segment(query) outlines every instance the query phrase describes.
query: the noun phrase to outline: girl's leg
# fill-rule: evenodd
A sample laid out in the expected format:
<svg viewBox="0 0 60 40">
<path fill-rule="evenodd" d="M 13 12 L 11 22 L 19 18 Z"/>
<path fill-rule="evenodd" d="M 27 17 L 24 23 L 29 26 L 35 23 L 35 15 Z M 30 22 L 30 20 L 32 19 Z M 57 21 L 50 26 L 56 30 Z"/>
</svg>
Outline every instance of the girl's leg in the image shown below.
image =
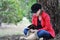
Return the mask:
<svg viewBox="0 0 60 40">
<path fill-rule="evenodd" d="M 26 28 L 24 30 L 24 34 L 27 35 L 27 34 L 29 30 L 30 29 Z"/>
<path fill-rule="evenodd" d="M 37 32 L 37 35 L 40 39 L 42 37 L 46 38 L 50 38 L 51 34 L 50 36 L 50 33 L 44 30 L 41 30 Z"/>
</svg>

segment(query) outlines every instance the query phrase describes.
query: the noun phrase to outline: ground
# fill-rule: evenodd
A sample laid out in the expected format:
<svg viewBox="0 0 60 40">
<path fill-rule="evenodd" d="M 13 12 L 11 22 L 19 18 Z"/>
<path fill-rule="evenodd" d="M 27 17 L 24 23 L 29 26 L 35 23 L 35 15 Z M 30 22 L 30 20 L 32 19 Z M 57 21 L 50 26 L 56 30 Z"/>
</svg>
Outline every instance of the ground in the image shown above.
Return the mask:
<svg viewBox="0 0 60 40">
<path fill-rule="evenodd" d="M 28 20 L 24 17 L 22 21 L 18 23 L 17 24 L 17 25 L 12 24 L 2 23 L 2 27 L 0 27 L 0 40 L 20 40 L 20 36 L 23 36 L 23 29 L 32 23 L 28 22 L 30 21 Z M 60 40 L 60 33 L 56 35 L 56 38 L 52 39 L 49 40 Z"/>
</svg>

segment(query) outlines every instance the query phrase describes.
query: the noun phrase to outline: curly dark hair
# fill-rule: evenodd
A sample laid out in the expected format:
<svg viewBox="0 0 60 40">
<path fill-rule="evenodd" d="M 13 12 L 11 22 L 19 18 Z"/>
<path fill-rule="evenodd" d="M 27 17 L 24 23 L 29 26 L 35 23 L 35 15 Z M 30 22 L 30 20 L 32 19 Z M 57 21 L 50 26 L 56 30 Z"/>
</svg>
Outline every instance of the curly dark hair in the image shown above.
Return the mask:
<svg viewBox="0 0 60 40">
<path fill-rule="evenodd" d="M 41 4 L 36 3 L 31 6 L 31 11 L 32 13 L 36 13 L 38 10 L 42 8 Z"/>
</svg>

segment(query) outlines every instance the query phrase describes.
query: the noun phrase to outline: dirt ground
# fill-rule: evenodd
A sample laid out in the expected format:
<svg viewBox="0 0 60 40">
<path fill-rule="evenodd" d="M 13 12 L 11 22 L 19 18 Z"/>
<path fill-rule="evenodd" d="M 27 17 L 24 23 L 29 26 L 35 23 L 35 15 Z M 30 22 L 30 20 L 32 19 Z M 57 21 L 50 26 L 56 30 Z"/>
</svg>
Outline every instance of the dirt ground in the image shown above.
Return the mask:
<svg viewBox="0 0 60 40">
<path fill-rule="evenodd" d="M 16 24 L 18 25 L 10 24 L 2 23 L 2 27 L 0 27 L 0 40 L 20 40 L 20 37 L 23 36 L 23 29 L 27 27 L 27 26 L 31 24 L 26 18 L 22 18 L 24 19 L 20 22 Z M 60 40 L 60 33 L 56 35 L 56 38 L 52 39 L 49 40 Z"/>
</svg>

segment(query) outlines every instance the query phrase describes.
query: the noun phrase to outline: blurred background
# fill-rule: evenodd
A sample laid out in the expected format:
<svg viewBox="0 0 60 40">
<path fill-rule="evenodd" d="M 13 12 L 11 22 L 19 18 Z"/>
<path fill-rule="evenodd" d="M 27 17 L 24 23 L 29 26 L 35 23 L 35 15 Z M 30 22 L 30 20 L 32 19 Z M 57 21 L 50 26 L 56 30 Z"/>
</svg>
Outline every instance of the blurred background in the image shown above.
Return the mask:
<svg viewBox="0 0 60 40">
<path fill-rule="evenodd" d="M 2 37 L 14 35 L 23 35 L 23 29 L 27 27 L 27 26 L 31 24 L 31 20 L 32 16 L 31 9 L 30 9 L 33 4 L 36 3 L 40 3 L 43 7 L 44 10 L 49 14 L 51 18 L 51 22 L 55 31 L 57 36 L 56 36 L 56 40 L 57 40 L 57 38 L 60 38 L 60 36 L 57 35 L 60 35 L 60 0 L 0 0 L 0 37 Z M 3 40 L 2 38 L 1 40 Z"/>
</svg>

